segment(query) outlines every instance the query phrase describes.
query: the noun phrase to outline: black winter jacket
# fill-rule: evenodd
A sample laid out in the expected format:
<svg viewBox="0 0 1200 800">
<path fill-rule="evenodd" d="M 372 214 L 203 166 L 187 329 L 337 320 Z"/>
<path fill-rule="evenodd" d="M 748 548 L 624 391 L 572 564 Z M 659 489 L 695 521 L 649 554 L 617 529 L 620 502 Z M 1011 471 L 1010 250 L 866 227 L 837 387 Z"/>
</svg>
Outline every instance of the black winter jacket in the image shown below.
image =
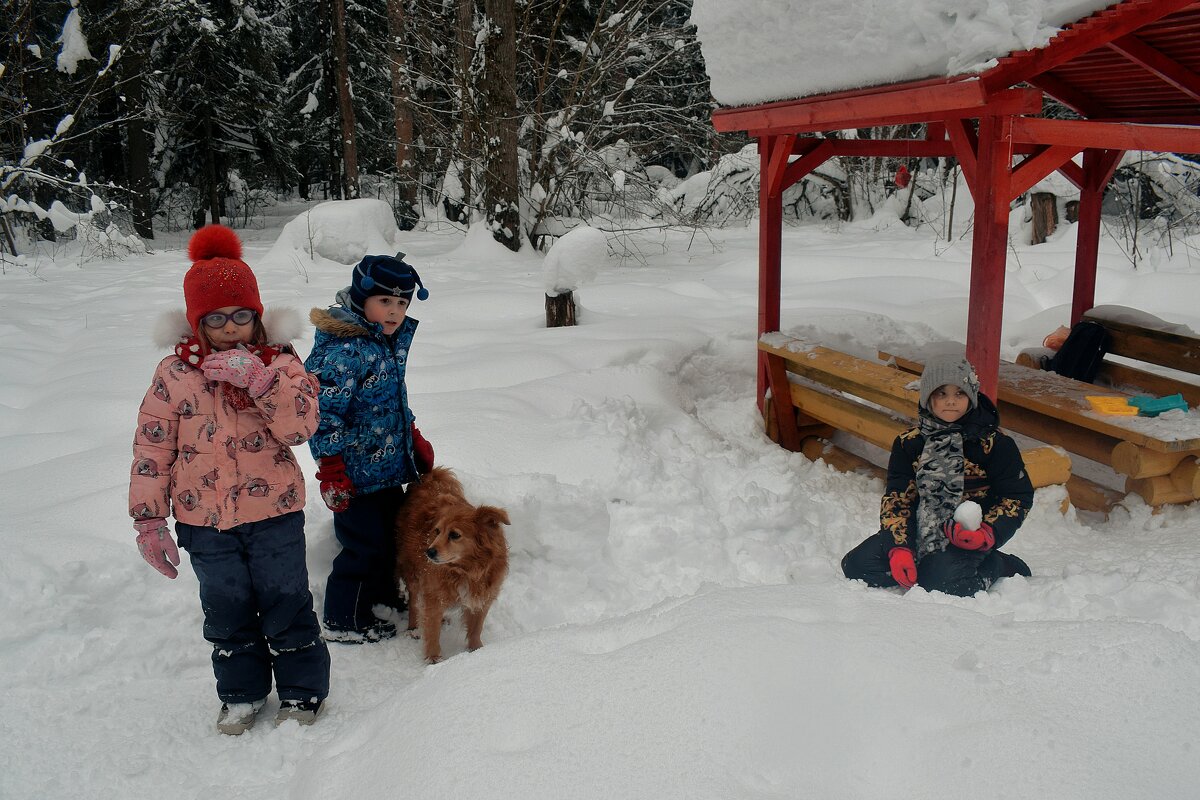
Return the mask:
<svg viewBox="0 0 1200 800">
<path fill-rule="evenodd" d="M 963 430 L 964 480 L 964 500 L 975 500 L 983 510 L 983 520 L 993 527 L 996 549 L 1011 539 L 1024 520 L 1032 505 L 1033 489 L 1019 449 L 1013 439 L 999 430 L 998 412 L 989 398 L 980 393 L 978 406 L 970 411 L 959 423 Z M 916 480 L 916 468 L 926 440 L 916 426 L 896 438 L 892 447 L 885 492 L 881 502 L 881 529 L 891 534 L 896 544 L 915 549 L 919 538 L 917 523 L 918 494 Z"/>
</svg>

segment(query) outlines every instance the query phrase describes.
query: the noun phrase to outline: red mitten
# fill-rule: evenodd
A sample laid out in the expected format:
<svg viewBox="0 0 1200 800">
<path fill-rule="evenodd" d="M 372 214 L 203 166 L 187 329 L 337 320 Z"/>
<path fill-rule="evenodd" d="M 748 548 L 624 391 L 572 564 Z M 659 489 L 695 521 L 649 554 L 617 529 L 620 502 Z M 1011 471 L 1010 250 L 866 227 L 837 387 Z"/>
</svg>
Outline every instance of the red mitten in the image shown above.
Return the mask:
<svg viewBox="0 0 1200 800">
<path fill-rule="evenodd" d="M 165 576 L 172 579 L 177 578 L 180 559 L 178 550 L 164 518 L 148 518 L 134 521 L 134 527 L 137 532 L 136 540 L 141 554 L 145 561 Z"/>
<path fill-rule="evenodd" d="M 977 530 L 972 530 L 964 527 L 958 522 L 954 520 L 948 520 L 943 526 L 944 533 L 951 544 L 961 549 L 968 550 L 987 550 L 993 548 L 995 543 L 994 531 L 988 523 L 981 523 Z"/>
<path fill-rule="evenodd" d="M 321 496 L 326 505 L 334 512 L 341 512 L 348 509 L 350 501 L 355 495 L 354 486 L 345 473 L 345 466 L 342 456 L 335 455 L 320 458 L 318 470 L 315 475 L 320 482 Z"/>
<path fill-rule="evenodd" d="M 917 583 L 917 569 L 913 551 L 906 547 L 898 546 L 892 548 L 889 552 L 889 566 L 893 579 L 903 588 L 910 588 Z"/>
<path fill-rule="evenodd" d="M 259 397 L 272 387 L 277 377 L 276 371 L 266 366 L 258 355 L 242 350 L 233 349 L 209 354 L 199 366 L 207 379 L 218 381 L 223 381 L 240 388 L 245 388 L 252 397 Z"/>
<path fill-rule="evenodd" d="M 414 424 L 411 429 L 413 441 L 413 452 L 416 465 L 419 474 L 426 474 L 432 470 L 434 463 L 434 451 L 432 445 L 423 436 L 418 428 Z"/>
</svg>

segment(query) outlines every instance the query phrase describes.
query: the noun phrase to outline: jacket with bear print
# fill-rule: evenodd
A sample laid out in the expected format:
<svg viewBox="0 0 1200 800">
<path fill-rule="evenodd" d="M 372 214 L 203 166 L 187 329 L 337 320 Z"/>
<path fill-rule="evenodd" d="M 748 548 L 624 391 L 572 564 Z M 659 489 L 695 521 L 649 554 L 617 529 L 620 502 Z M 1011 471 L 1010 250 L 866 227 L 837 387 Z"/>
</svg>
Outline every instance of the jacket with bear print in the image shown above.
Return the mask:
<svg viewBox="0 0 1200 800">
<path fill-rule="evenodd" d="M 307 441 L 318 427 L 317 381 L 305 371 L 293 349 L 276 345 L 277 353 L 268 365 L 278 374 L 274 385 L 261 396 L 245 404 L 234 402 L 226 385 L 207 380 L 198 367 L 173 354 L 161 360 L 139 410 L 129 493 L 129 514 L 136 519 L 173 516 L 180 522 L 226 530 L 246 523 L 260 521 L 301 509 L 305 500 L 304 477 L 290 449 Z"/>
</svg>

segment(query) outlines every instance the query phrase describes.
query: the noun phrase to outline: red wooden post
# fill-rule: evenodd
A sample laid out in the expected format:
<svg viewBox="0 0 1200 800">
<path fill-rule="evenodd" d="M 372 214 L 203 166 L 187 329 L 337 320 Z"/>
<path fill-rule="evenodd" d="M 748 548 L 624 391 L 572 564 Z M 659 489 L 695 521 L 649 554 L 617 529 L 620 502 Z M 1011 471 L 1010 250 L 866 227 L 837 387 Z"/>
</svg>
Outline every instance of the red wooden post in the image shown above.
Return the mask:
<svg viewBox="0 0 1200 800">
<path fill-rule="evenodd" d="M 780 319 L 781 265 L 782 189 L 773 195 L 770 190 L 771 160 L 772 152 L 780 143 L 780 137 L 763 136 L 759 138 L 758 143 L 760 157 L 759 236 L 759 261 L 758 334 L 779 330 Z M 757 399 L 759 410 L 763 410 L 765 394 L 768 384 L 765 354 L 760 352 L 758 362 Z M 790 408 L 790 397 L 785 400 Z M 792 140 L 788 138 L 789 151 Z"/>
<path fill-rule="evenodd" d="M 1070 321 L 1072 325 L 1079 321 L 1083 314 L 1095 306 L 1095 290 L 1102 201 L 1105 188 L 1123 152 L 1086 149 L 1083 158 L 1083 178 L 1078 215 L 1077 240 L 1071 315 Z"/>
<path fill-rule="evenodd" d="M 974 366 L 980 378 L 981 390 L 995 401 L 997 394 L 1009 210 L 1008 197 L 1012 158 L 1012 116 L 987 116 L 980 119 L 976 183 L 974 190 L 976 206 L 974 224 L 966 349 L 967 358 Z"/>
</svg>

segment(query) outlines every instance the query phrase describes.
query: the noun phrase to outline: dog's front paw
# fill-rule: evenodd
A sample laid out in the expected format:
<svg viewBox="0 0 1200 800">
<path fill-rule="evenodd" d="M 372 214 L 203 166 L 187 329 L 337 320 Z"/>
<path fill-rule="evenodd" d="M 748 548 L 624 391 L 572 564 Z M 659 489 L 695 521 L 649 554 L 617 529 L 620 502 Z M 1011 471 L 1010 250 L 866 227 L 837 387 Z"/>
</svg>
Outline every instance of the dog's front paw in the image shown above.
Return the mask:
<svg viewBox="0 0 1200 800">
<path fill-rule="evenodd" d="M 404 632 L 408 637 L 415 640 L 419 640 L 421 638 L 418 629 L 409 629 Z"/>
</svg>

